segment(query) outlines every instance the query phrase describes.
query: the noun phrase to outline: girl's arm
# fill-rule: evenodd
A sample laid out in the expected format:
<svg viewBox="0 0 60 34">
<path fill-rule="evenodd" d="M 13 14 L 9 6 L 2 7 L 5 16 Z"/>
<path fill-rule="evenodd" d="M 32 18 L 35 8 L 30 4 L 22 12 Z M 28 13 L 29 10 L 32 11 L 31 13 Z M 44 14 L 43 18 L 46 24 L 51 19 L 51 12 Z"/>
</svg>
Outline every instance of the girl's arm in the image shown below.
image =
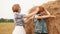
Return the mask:
<svg viewBox="0 0 60 34">
<path fill-rule="evenodd" d="M 36 14 L 35 18 L 39 19 L 46 18 L 53 17 L 53 18 L 57 16 L 51 15 L 50 15 L 38 16 Z"/>
<path fill-rule="evenodd" d="M 34 16 L 32 16 L 28 18 L 24 18 L 24 22 L 27 23 L 29 20 L 34 18 Z"/>
<path fill-rule="evenodd" d="M 48 14 L 46 15 L 50 15 L 50 14 L 45 8 L 45 12 Z"/>
<path fill-rule="evenodd" d="M 39 19 L 46 18 L 53 17 L 57 17 L 53 15 L 49 15 L 51 14 L 46 10 L 44 11 L 48 14 L 47 15 L 39 16 L 35 15 L 37 16 L 35 18 Z"/>
</svg>

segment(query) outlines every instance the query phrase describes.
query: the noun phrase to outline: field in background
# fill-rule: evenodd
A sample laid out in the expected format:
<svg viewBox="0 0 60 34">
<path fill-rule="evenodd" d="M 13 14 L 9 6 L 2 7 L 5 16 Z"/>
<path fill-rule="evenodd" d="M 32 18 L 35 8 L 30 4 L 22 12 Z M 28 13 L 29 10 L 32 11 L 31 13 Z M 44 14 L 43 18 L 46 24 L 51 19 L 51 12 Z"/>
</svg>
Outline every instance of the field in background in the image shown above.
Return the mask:
<svg viewBox="0 0 60 34">
<path fill-rule="evenodd" d="M 0 23 L 0 34 L 12 34 L 12 32 L 14 28 L 14 23 L 10 23 L 12 22 L 8 23 L 10 22 L 6 23 Z"/>
</svg>

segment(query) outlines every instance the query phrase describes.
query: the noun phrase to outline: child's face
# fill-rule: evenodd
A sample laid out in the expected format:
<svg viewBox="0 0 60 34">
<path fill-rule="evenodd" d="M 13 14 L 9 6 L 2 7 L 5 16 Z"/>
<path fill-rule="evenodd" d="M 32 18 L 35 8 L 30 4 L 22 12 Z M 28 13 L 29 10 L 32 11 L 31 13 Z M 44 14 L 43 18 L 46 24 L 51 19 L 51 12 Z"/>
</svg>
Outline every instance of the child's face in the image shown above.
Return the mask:
<svg viewBox="0 0 60 34">
<path fill-rule="evenodd" d="M 45 12 L 45 11 L 44 7 L 40 6 L 39 5 L 39 9 L 38 14 L 44 14 Z"/>
<path fill-rule="evenodd" d="M 39 12 L 40 14 L 44 14 L 44 10 L 42 9 L 40 9 Z"/>
<path fill-rule="evenodd" d="M 39 8 L 39 13 L 42 14 L 46 13 L 45 12 L 44 8 L 42 7 Z"/>
</svg>

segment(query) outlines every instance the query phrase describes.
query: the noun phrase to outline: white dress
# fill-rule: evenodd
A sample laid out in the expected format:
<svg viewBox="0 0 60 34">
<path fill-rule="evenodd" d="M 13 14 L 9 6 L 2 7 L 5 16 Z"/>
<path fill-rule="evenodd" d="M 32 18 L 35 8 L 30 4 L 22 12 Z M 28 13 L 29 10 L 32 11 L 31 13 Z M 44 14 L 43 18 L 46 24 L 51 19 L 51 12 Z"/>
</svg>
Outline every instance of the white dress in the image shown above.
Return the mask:
<svg viewBox="0 0 60 34">
<path fill-rule="evenodd" d="M 26 34 L 25 29 L 24 30 L 23 26 L 15 26 L 15 29 L 14 29 L 12 34 Z"/>
<path fill-rule="evenodd" d="M 23 26 L 23 21 L 22 20 L 23 17 L 20 16 L 23 16 L 23 15 L 19 15 L 19 13 L 14 13 L 14 17 L 16 18 L 14 19 L 15 27 L 13 31 L 12 34 L 26 34 L 26 32 Z M 20 17 L 20 18 L 19 18 Z"/>
</svg>

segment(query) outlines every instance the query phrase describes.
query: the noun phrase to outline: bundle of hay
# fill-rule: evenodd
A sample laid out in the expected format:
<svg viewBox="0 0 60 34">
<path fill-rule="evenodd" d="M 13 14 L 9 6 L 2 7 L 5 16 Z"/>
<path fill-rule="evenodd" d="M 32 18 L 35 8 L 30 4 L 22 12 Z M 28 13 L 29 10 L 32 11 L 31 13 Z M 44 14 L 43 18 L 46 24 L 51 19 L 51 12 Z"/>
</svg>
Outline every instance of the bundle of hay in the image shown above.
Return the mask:
<svg viewBox="0 0 60 34">
<path fill-rule="evenodd" d="M 51 15 L 55 15 L 57 17 L 55 18 L 48 18 L 47 22 L 46 22 L 48 29 L 48 34 L 60 34 L 60 1 L 52 1 L 50 2 L 49 2 L 45 4 L 42 5 L 43 7 L 49 11 Z M 25 23 L 25 29 L 27 34 L 34 34 L 34 19 L 30 19 L 27 23 L 26 25 Z M 29 13 L 31 13 L 35 11 L 36 7 L 38 7 L 40 6 L 36 6 L 32 8 L 29 10 Z"/>
<path fill-rule="evenodd" d="M 26 34 L 34 34 L 34 27 L 35 29 L 34 24 L 34 19 L 30 19 L 25 25 Z M 38 6 L 35 6 L 31 8 L 28 12 L 28 14 L 29 14 L 35 11 Z M 32 16 L 28 18 L 26 19 L 28 19 L 32 17 L 34 16 Z"/>
<path fill-rule="evenodd" d="M 55 15 L 57 17 L 55 18 L 49 18 L 47 22 L 48 32 L 48 34 L 60 34 L 60 1 L 53 1 L 55 2 L 52 1 L 47 3 L 42 5 L 43 7 L 49 11 L 51 15 Z"/>
</svg>

